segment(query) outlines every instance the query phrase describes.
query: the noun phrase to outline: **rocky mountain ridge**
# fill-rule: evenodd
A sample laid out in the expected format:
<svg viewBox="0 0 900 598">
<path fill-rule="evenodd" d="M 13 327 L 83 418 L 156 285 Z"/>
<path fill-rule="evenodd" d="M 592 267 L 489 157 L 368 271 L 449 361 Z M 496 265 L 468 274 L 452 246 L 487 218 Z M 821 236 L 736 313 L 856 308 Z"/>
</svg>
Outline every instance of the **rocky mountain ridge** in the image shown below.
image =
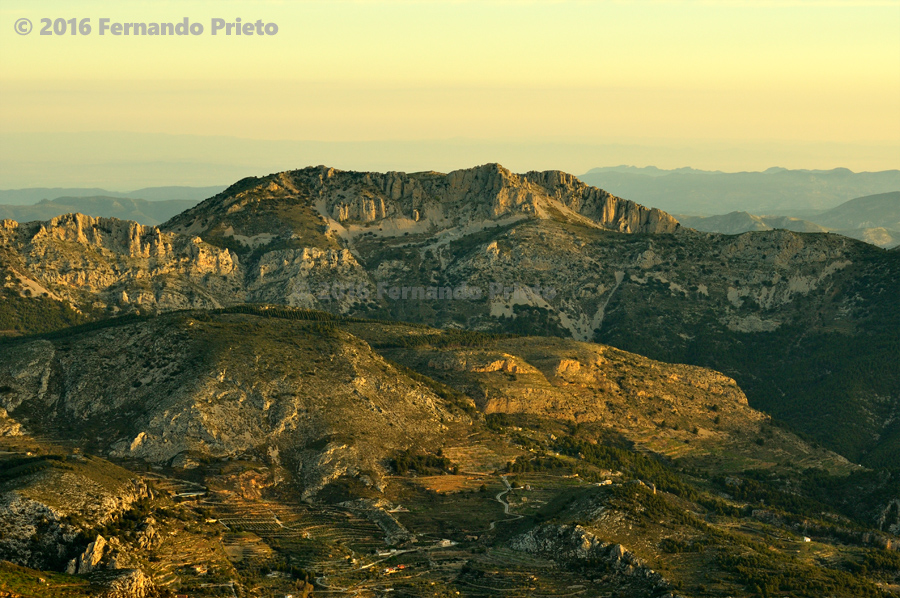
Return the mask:
<svg viewBox="0 0 900 598">
<path fill-rule="evenodd" d="M 894 312 L 890 300 L 897 282 L 897 255 L 836 235 L 767 230 L 730 237 L 684 230 L 669 216 L 614 197 L 559 172 L 514 174 L 494 164 L 451 174 L 353 173 L 318 167 L 244 180 L 155 229 L 110 219 L 67 216 L 44 223 L 4 223 L 0 229 L 4 293 L 64 300 L 91 317 L 256 303 L 279 304 L 345 314 L 482 330 L 551 335 L 608 343 L 659 359 L 714 367 L 737 379 L 754 404 L 792 422 L 853 458 L 887 459 L 895 440 L 900 384 L 894 375 L 859 376 L 868 366 L 889 359 Z M 809 343 L 802 351 L 790 349 L 792 342 Z M 465 289 L 477 289 L 478 298 L 467 296 Z"/>
<path fill-rule="evenodd" d="M 220 305 L 214 295 L 232 287 L 238 266 L 232 253 L 207 244 L 200 239 L 166 233 L 157 228 L 111 218 L 98 218 L 77 214 L 56 217 L 45 223 L 34 222 L 21 224 L 8 220 L 0 221 L 0 244 L 4 248 L 3 266 L 7 278 L 6 282 L 34 295 L 46 295 L 63 300 L 85 310 L 102 297 L 102 307 L 134 303 L 155 305 L 161 303 L 169 308 Z"/>
<path fill-rule="evenodd" d="M 465 227 L 486 221 L 525 216 L 548 217 L 553 210 L 609 230 L 650 233 L 672 232 L 679 227 L 675 219 L 661 211 L 647 208 L 586 185 L 573 176 L 559 171 L 533 172 L 517 175 L 497 164 L 488 164 L 480 167 L 455 171 L 445 175 L 433 172 L 408 174 L 399 172 L 377 173 L 346 172 L 322 166 L 280 173 L 259 179 L 246 179 L 164 224 L 163 228 L 176 232 L 196 234 L 209 233 L 210 212 L 225 209 L 227 214 L 234 214 L 259 203 L 261 190 L 269 201 L 276 198 L 284 202 L 315 207 L 321 217 L 348 228 L 355 224 L 386 223 L 381 228 L 382 233 L 443 230 L 454 227 Z"/>
</svg>

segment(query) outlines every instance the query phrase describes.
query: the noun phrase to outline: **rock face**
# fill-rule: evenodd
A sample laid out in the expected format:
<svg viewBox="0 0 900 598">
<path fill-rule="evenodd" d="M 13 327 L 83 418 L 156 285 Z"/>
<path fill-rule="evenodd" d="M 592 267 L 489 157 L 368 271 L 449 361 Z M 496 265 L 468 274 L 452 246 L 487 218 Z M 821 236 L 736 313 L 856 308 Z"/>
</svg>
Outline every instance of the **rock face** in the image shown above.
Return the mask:
<svg viewBox="0 0 900 598">
<path fill-rule="evenodd" d="M 212 230 L 205 214 L 225 208 L 230 226 L 241 226 L 238 214 L 263 202 L 260 191 L 271 197 L 289 199 L 296 203 L 315 206 L 320 215 L 344 226 L 370 224 L 385 221 L 394 227 L 433 231 L 512 217 L 550 218 L 553 212 L 576 216 L 601 228 L 623 232 L 657 233 L 672 232 L 678 228 L 678 221 L 663 212 L 646 208 L 584 184 L 571 175 L 558 171 L 532 172 L 518 176 L 496 163 L 455 171 L 445 175 L 437 173 L 367 173 L 345 172 L 322 166 L 286 172 L 259 179 L 247 179 L 166 223 L 166 230 L 202 234 Z"/>
<path fill-rule="evenodd" d="M 117 311 L 122 307 L 134 306 L 150 310 L 218 306 L 221 299 L 239 300 L 239 270 L 236 257 L 227 250 L 206 244 L 201 239 L 165 233 L 158 228 L 143 226 L 134 222 L 72 214 L 55 218 L 45 223 L 29 223 L 18 225 L 7 220 L 0 228 L 0 248 L 6 249 L 4 263 L 5 267 L 26 271 L 52 289 L 54 295 L 82 308 L 89 308 L 99 300 L 101 305 Z"/>
<path fill-rule="evenodd" d="M 92 572 L 100 562 L 104 555 L 107 543 L 103 536 L 98 535 L 94 541 L 89 544 L 83 553 L 73 560 L 70 569 L 72 573 L 85 574 Z"/>
<path fill-rule="evenodd" d="M 579 525 L 543 525 L 535 528 L 511 541 L 511 547 L 517 550 L 542 555 L 559 560 L 594 561 L 605 561 L 620 569 L 629 566 L 637 568 L 645 568 L 644 562 L 622 545 L 603 541 L 595 534 Z"/>
<path fill-rule="evenodd" d="M 150 577 L 145 574 L 139 569 L 124 569 L 122 570 L 98 572 L 90 578 L 93 583 L 105 589 L 101 596 L 103 598 L 154 598 L 159 595 L 159 591 Z"/>
<path fill-rule="evenodd" d="M 578 525 L 571 526 L 565 525 L 548 525 L 534 528 L 526 534 L 514 538 L 511 542 L 511 548 L 525 552 L 544 555 L 561 560 L 589 560 L 601 558 L 605 560 L 621 560 L 621 556 L 617 551 L 621 546 L 612 546 L 607 542 L 600 540 L 597 536 Z"/>
<path fill-rule="evenodd" d="M 321 249 L 313 247 L 302 248 L 271 251 L 262 255 L 249 274 L 250 280 L 247 290 L 248 296 L 255 302 L 282 304 L 310 309 L 321 307 L 324 295 L 333 310 L 339 313 L 357 312 L 366 309 L 367 298 L 357 296 L 356 289 L 370 289 L 370 275 L 348 249 Z"/>
<path fill-rule="evenodd" d="M 23 431 L 22 425 L 9 417 L 7 411 L 4 409 L 0 408 L 0 436 L 17 436 L 22 435 Z"/>
<path fill-rule="evenodd" d="M 586 185 L 570 174 L 559 171 L 546 171 L 544 172 L 531 172 L 524 176 L 526 180 L 546 190 L 547 194 L 572 210 L 587 217 L 606 229 L 629 233 L 674 233 L 679 227 L 679 223 L 670 215 L 655 208 L 646 208 L 631 201 L 614 196 L 601 189 Z"/>
</svg>

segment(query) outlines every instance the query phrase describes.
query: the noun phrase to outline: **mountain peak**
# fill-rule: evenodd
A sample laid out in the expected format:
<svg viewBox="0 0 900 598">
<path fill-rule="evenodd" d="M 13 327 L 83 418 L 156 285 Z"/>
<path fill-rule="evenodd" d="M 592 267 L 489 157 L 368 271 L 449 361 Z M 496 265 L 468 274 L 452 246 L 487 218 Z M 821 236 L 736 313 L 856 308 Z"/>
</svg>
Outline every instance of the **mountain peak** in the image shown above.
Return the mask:
<svg viewBox="0 0 900 598">
<path fill-rule="evenodd" d="M 200 235 L 238 235 L 248 238 L 263 234 L 294 238 L 330 232 L 339 236 L 378 231 L 382 235 L 431 232 L 522 218 L 561 219 L 576 221 L 595 227 L 629 233 L 663 233 L 675 231 L 679 225 L 673 217 L 659 210 L 647 208 L 585 184 L 573 175 L 555 170 L 517 174 L 495 162 L 447 173 L 364 172 L 344 171 L 322 165 L 241 180 L 216 196 L 174 218 L 164 225 L 167 230 Z"/>
</svg>

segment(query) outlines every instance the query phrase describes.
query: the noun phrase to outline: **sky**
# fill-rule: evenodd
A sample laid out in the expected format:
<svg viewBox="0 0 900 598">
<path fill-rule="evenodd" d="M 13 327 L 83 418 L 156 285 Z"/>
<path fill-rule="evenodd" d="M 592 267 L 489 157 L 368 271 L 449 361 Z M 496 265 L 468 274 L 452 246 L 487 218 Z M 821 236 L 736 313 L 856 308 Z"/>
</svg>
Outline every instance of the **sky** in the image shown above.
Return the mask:
<svg viewBox="0 0 900 598">
<path fill-rule="evenodd" d="M 39 186 L 100 186 L 123 189 L 155 184 L 226 184 L 242 176 L 323 163 L 346 169 L 448 170 L 497 161 L 517 171 L 557 168 L 578 174 L 597 166 L 624 164 L 740 170 L 847 167 L 857 171 L 900 168 L 900 0 L 880 1 L 565 1 L 215 0 L 90 2 L 5 0 L 0 7 L 0 188 Z M 180 22 L 185 18 L 204 27 L 201 35 L 167 36 L 99 35 L 100 23 Z M 276 35 L 211 35 L 212 19 L 277 24 Z M 90 19 L 90 34 L 41 35 L 41 19 Z M 23 17 L 33 22 L 30 33 L 22 36 L 16 28 Z"/>
</svg>

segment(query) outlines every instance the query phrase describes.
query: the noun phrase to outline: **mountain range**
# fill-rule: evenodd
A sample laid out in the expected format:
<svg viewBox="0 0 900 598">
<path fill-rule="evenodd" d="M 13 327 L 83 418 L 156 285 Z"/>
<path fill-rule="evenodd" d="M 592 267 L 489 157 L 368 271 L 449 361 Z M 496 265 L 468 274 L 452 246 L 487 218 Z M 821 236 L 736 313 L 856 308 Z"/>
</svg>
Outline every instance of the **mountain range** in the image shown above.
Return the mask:
<svg viewBox="0 0 900 598">
<path fill-rule="evenodd" d="M 200 200 L 180 199 L 150 201 L 137 198 L 125 198 L 101 196 L 85 196 L 83 197 L 61 197 L 51 200 L 44 199 L 35 204 L 27 205 L 0 205 L 0 218 L 25 222 L 39 220 L 48 220 L 64 214 L 77 213 L 93 216 L 101 216 L 134 221 L 144 225 L 157 225 L 196 204 Z"/>
<path fill-rule="evenodd" d="M 560 171 L 518 173 L 490 164 L 449 173 L 349 172 L 321 166 L 244 179 L 157 226 L 73 213 L 38 222 L 0 222 L 0 330 L 0 429 L 4 523 L 0 554 L 18 564 L 0 566 L 0 579 L 17 579 L 23 596 L 35 567 L 76 574 L 50 581 L 62 587 L 140 587 L 141 597 L 179 587 L 199 594 L 219 582 L 251 595 L 358 588 L 375 596 L 394 586 L 411 595 L 583 594 L 589 596 L 885 595 L 897 580 L 897 454 L 900 449 L 900 379 L 897 368 L 900 253 L 830 233 L 765 230 L 729 235 L 693 231 L 666 212 L 611 194 Z M 126 500 L 106 501 L 103 512 L 57 488 L 82 485 Z"/>
<path fill-rule="evenodd" d="M 194 187 L 182 186 L 164 186 L 160 187 L 148 187 L 129 192 L 117 192 L 99 188 L 62 188 L 58 187 L 50 188 L 40 187 L 17 189 L 0 189 L 0 204 L 9 206 L 32 205 L 45 200 L 52 200 L 58 198 L 73 198 L 96 197 L 143 200 L 150 201 L 189 200 L 199 201 L 221 191 L 225 187 L 217 186 Z"/>
<path fill-rule="evenodd" d="M 861 379 L 857 342 L 887 349 L 895 339 L 887 323 L 897 318 L 890 300 L 896 286 L 896 255 L 840 236 L 773 231 L 726 237 L 683 230 L 673 217 L 585 185 L 574 177 L 554 171 L 516 175 L 494 164 L 451 174 L 356 173 L 318 167 L 246 179 L 155 228 L 114 220 L 75 215 L 20 225 L 7 220 L 2 229 L 7 277 L 20 288 L 65 301 L 83 312 L 107 313 L 219 307 L 244 303 L 273 303 L 339 313 L 495 331 L 549 334 L 610 343 L 654 358 L 714 367 L 734 375 L 756 405 L 788 420 L 853 459 L 886 459 L 900 439 L 893 416 L 896 398 L 894 375 Z M 427 288 L 453 289 L 465 284 L 481 291 L 478 300 L 436 300 L 423 295 Z M 846 387 L 852 379 L 851 401 L 840 400 L 834 389 Z M 800 347 L 782 344 L 803 330 Z M 842 414 L 840 427 L 833 426 L 836 412 Z"/>
</svg>

